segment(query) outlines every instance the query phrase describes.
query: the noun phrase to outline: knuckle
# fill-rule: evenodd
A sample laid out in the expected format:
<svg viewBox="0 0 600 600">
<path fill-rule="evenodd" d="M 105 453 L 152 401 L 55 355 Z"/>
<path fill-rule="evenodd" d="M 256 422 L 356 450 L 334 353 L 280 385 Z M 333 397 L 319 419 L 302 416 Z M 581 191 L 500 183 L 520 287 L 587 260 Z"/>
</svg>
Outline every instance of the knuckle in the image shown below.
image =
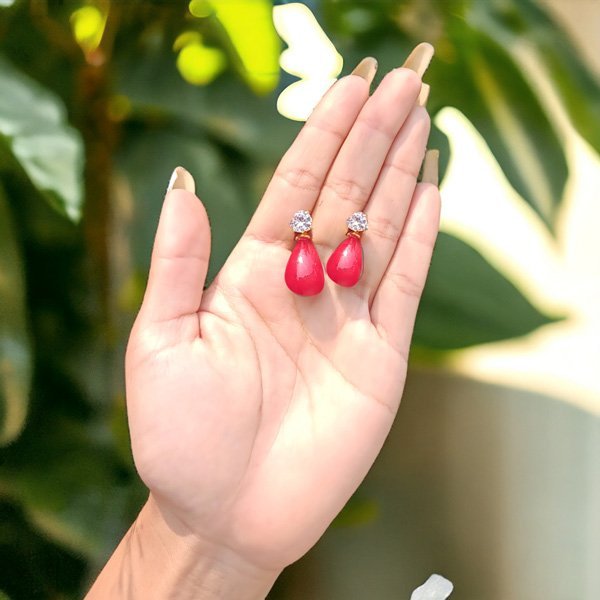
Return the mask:
<svg viewBox="0 0 600 600">
<path fill-rule="evenodd" d="M 343 143 L 346 137 L 345 132 L 341 131 L 337 128 L 328 123 L 327 119 L 321 119 L 317 121 L 311 121 L 307 124 L 312 128 L 316 130 L 319 134 L 324 135 L 330 135 Z"/>
<path fill-rule="evenodd" d="M 416 180 L 418 176 L 420 168 L 420 164 L 418 164 L 413 160 L 409 160 L 405 158 L 400 158 L 398 157 L 391 161 L 384 164 L 384 168 L 389 171 L 393 171 L 400 175 L 409 177 L 410 178 Z"/>
<path fill-rule="evenodd" d="M 406 296 L 419 299 L 421 295 L 423 287 L 422 283 L 415 278 L 402 271 L 396 271 L 389 274 L 390 281 L 399 293 Z"/>
<path fill-rule="evenodd" d="M 409 243 L 416 247 L 417 251 L 421 254 L 425 256 L 431 253 L 435 240 L 432 240 L 430 236 L 423 232 L 407 231 L 409 232 L 404 232 L 402 236 L 405 243 Z"/>
<path fill-rule="evenodd" d="M 370 135 L 377 134 L 382 135 L 390 143 L 394 137 L 395 131 L 390 124 L 389 119 L 379 111 L 372 110 L 370 114 L 366 114 L 358 118 L 357 123 L 358 125 L 367 129 Z"/>
<path fill-rule="evenodd" d="M 275 175 L 289 186 L 304 191 L 316 192 L 320 190 L 322 182 L 320 177 L 310 169 L 301 167 L 293 167 L 282 170 L 278 170 Z"/>
<path fill-rule="evenodd" d="M 349 179 L 340 179 L 336 178 L 327 180 L 325 187 L 333 193 L 336 197 L 345 202 L 358 206 L 363 206 L 366 202 L 370 194 L 370 191 L 356 181 Z"/>
<path fill-rule="evenodd" d="M 380 216 L 369 216 L 369 233 L 374 234 L 378 237 L 396 243 L 400 237 L 402 230 L 402 224 L 391 217 L 387 215 L 382 215 Z"/>
</svg>

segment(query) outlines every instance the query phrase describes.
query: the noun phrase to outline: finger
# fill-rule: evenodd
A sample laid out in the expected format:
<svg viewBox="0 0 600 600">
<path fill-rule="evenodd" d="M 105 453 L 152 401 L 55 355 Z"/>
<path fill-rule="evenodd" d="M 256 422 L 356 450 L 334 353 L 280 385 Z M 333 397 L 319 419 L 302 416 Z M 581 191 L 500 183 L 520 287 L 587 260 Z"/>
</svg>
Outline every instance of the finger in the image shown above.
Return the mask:
<svg viewBox="0 0 600 600">
<path fill-rule="evenodd" d="M 196 314 L 199 308 L 210 255 L 210 228 L 205 208 L 194 193 L 194 183 L 192 177 L 185 169 L 178 167 L 174 173 L 172 186 L 164 201 L 155 238 L 148 283 L 139 316 L 147 323 L 166 323 L 176 321 L 187 315 L 194 316 L 190 319 L 191 327 L 187 334 L 198 336 L 198 320 Z"/>
<path fill-rule="evenodd" d="M 314 212 L 314 237 L 316 242 L 330 246 L 335 246 L 345 231 L 345 219 L 354 212 L 363 210 L 371 194 L 391 145 L 414 105 L 422 86 L 421 78 L 433 55 L 433 47 L 428 44 L 419 44 L 407 59 L 405 65 L 388 73 L 374 93 L 364 106 L 338 154 L 328 175 Z"/>
<path fill-rule="evenodd" d="M 385 158 L 395 137 L 415 102 L 421 86 L 421 81 L 417 74 L 410 69 L 400 68 L 388 73 L 362 110 L 343 145 L 326 179 L 314 212 L 314 237 L 316 242 L 337 245 L 339 239 L 331 239 L 337 232 L 345 233 L 345 219 L 355 211 L 363 210 L 374 186 Z"/>
<path fill-rule="evenodd" d="M 244 235 L 270 242 L 276 242 L 290 237 L 289 222 L 294 212 L 301 210 L 312 211 L 326 176 L 337 153 L 369 95 L 369 87 L 375 73 L 377 62 L 370 58 L 361 62 L 352 74 L 337 81 L 316 107 L 290 148 L 280 162 L 266 191 Z"/>
<path fill-rule="evenodd" d="M 403 356 L 407 358 L 418 305 L 424 286 L 439 226 L 440 200 L 438 188 L 430 183 L 419 183 L 416 187 L 403 231 L 393 257 L 377 291 L 371 309 L 371 320 L 385 340 Z"/>
<path fill-rule="evenodd" d="M 368 229 L 362 238 L 365 265 L 360 284 L 370 291 L 371 297 L 375 292 L 385 272 L 398 243 L 415 188 L 418 174 L 424 156 L 430 128 L 429 115 L 424 107 L 416 105 L 397 136 L 386 159 L 372 194 L 364 210 L 368 216 Z"/>
</svg>

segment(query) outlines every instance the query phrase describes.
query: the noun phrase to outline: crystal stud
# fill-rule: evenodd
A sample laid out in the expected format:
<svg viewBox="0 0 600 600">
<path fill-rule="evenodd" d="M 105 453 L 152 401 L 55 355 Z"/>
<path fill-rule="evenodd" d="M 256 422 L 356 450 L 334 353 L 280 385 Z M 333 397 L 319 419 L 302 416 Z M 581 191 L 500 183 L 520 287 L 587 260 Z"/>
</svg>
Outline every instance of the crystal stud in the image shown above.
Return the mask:
<svg viewBox="0 0 600 600">
<path fill-rule="evenodd" d="M 300 210 L 295 213 L 290 221 L 290 225 L 294 232 L 300 234 L 308 232 L 312 227 L 312 218 L 309 212 L 305 210 Z"/>
<path fill-rule="evenodd" d="M 347 220 L 347 225 L 349 230 L 356 232 L 362 232 L 368 229 L 368 223 L 366 214 L 362 212 L 354 212 Z"/>
</svg>

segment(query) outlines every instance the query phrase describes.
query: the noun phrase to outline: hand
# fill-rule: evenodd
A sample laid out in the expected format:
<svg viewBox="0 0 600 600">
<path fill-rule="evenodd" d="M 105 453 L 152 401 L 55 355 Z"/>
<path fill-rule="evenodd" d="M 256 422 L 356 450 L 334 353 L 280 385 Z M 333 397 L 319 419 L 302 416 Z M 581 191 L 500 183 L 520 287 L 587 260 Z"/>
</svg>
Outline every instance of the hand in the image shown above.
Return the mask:
<svg viewBox="0 0 600 600">
<path fill-rule="evenodd" d="M 389 72 L 370 98 L 368 76 L 344 76 L 330 89 L 282 160 L 250 224 L 216 279 L 203 291 L 210 251 L 210 228 L 204 208 L 193 192 L 175 188 L 166 195 L 155 242 L 148 287 L 129 341 L 126 359 L 128 413 L 135 464 L 165 522 L 262 570 L 276 572 L 299 558 L 315 543 L 364 478 L 389 432 L 403 391 L 412 328 L 438 228 L 439 195 L 436 183 L 416 183 L 431 125 L 426 109 L 418 103 L 422 75 L 404 67 Z M 354 288 L 340 288 L 328 280 L 320 296 L 297 297 L 285 287 L 283 272 L 295 240 L 288 221 L 301 208 L 313 214 L 313 240 L 324 262 L 344 237 L 346 216 L 363 209 L 369 217 L 369 229 L 362 236 L 365 260 L 364 275 Z M 176 187 L 184 187 L 190 176 L 181 169 Z"/>
</svg>

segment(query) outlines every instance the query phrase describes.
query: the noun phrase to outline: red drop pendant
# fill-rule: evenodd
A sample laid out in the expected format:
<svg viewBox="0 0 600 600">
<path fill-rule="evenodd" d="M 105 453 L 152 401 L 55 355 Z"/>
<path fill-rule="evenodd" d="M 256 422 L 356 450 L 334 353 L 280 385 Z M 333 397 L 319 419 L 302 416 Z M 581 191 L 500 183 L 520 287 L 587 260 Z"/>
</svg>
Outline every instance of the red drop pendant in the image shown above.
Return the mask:
<svg viewBox="0 0 600 600">
<path fill-rule="evenodd" d="M 315 295 L 321 292 L 324 286 L 324 276 L 323 269 L 320 258 L 312 241 L 307 237 L 299 237 L 288 261 L 285 272 L 285 281 L 289 289 L 296 294 L 303 296 L 310 296 Z"/>
<path fill-rule="evenodd" d="M 327 263 L 327 272 L 329 277 L 336 283 L 341 286 L 350 287 L 354 286 L 359 280 L 362 274 L 363 268 L 363 252 L 361 243 L 359 238 L 353 235 L 349 235 L 336 249 L 330 257 Z"/>
</svg>

